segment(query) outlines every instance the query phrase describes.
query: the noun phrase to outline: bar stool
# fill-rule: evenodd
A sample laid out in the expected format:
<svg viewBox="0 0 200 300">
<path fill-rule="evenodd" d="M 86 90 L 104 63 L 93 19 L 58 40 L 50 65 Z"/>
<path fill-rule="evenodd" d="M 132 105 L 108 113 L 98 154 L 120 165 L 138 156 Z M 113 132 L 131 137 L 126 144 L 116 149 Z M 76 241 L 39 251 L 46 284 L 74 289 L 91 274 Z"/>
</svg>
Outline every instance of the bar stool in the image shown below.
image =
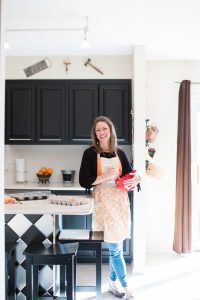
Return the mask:
<svg viewBox="0 0 200 300">
<path fill-rule="evenodd" d="M 31 244 L 25 249 L 24 254 L 26 257 L 26 276 L 27 296 L 27 300 L 38 300 L 38 280 L 39 266 L 44 265 L 53 265 L 64 266 L 66 270 L 67 292 L 66 290 L 67 300 L 76 300 L 76 256 L 78 249 L 79 244 L 77 242 L 75 243 L 66 244 L 66 245 L 58 243 L 50 245 L 38 244 Z"/>
<path fill-rule="evenodd" d="M 16 289 L 15 270 L 16 253 L 16 249 L 17 243 L 13 242 L 14 243 L 6 243 L 5 246 L 5 289 L 6 294 L 5 297 L 6 300 L 15 300 L 16 298 Z"/>
<path fill-rule="evenodd" d="M 79 244 L 79 250 L 83 250 L 94 251 L 96 252 L 96 286 L 77 286 L 77 291 L 81 291 L 86 292 L 90 291 L 91 292 L 95 291 L 96 293 L 96 299 L 99 300 L 101 299 L 101 284 L 102 264 L 102 242 L 104 242 L 104 232 L 102 231 L 90 231 L 89 234 L 89 239 L 82 239 L 74 238 L 72 239 L 68 238 L 60 240 L 59 239 L 60 243 L 65 243 L 63 244 L 74 242 L 78 242 Z M 64 277 L 62 278 L 62 277 L 60 279 L 62 283 L 64 281 Z M 77 230 L 73 230 L 74 233 Z M 62 276 L 62 272 L 61 271 L 61 276 Z"/>
</svg>

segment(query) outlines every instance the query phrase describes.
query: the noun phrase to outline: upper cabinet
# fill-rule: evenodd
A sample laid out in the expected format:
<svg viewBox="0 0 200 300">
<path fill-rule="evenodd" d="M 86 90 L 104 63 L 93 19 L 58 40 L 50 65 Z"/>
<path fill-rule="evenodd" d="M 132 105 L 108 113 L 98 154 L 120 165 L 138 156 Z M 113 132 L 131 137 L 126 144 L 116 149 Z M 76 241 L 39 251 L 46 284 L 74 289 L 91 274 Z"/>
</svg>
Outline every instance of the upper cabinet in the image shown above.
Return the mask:
<svg viewBox="0 0 200 300">
<path fill-rule="evenodd" d="M 67 118 L 64 113 L 67 102 L 65 91 L 65 84 L 61 82 L 52 81 L 51 84 L 49 82 L 45 83 L 37 84 L 36 89 L 36 123 L 37 123 L 36 130 L 36 138 L 38 143 L 43 144 L 49 144 L 51 143 L 56 144 L 63 144 L 65 141 L 65 120 L 67 123 Z"/>
<path fill-rule="evenodd" d="M 6 124 L 5 128 L 6 134 L 6 143 L 11 144 L 31 144 L 35 142 L 35 103 L 36 105 L 35 98 L 35 87 L 28 81 L 9 81 L 6 85 L 6 105 L 5 120 Z"/>
<path fill-rule="evenodd" d="M 91 127 L 96 116 L 103 115 L 110 117 L 115 124 L 118 138 L 119 144 L 131 144 L 131 80 L 6 80 L 6 135 L 5 139 L 7 144 L 90 144 L 90 137 Z"/>
<path fill-rule="evenodd" d="M 87 81 L 75 81 L 70 81 L 69 87 L 70 121 L 70 126 L 69 124 L 70 132 L 70 138 L 69 142 L 73 144 L 82 144 L 89 143 L 90 139 L 91 128 L 95 118 L 98 114 L 98 84 L 94 83 L 91 83 Z"/>
<path fill-rule="evenodd" d="M 107 116 L 112 120 L 115 125 L 117 135 L 119 143 L 129 144 L 131 140 L 131 115 L 130 86 L 129 81 L 125 82 L 121 81 L 117 83 L 106 83 L 100 84 L 99 88 L 100 114 Z"/>
<path fill-rule="evenodd" d="M 55 80 L 8 80 L 6 83 L 6 122 L 5 127 L 6 135 L 5 139 L 7 144 L 65 144 L 65 108 L 67 104 L 66 89 L 66 85 L 65 81 Z"/>
</svg>

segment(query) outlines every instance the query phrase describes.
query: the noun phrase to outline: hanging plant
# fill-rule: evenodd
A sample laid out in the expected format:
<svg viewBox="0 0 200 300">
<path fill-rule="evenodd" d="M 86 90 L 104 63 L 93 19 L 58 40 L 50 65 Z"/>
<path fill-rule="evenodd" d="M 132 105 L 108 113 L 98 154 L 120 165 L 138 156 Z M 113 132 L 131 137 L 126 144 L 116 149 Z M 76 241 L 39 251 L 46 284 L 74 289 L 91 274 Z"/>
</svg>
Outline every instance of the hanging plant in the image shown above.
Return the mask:
<svg viewBox="0 0 200 300">
<path fill-rule="evenodd" d="M 155 125 L 149 125 L 149 119 L 146 119 L 146 143 L 149 144 L 147 143 L 152 143 L 155 139 L 159 131 L 158 127 Z"/>
<path fill-rule="evenodd" d="M 145 169 L 148 170 L 149 162 L 148 160 L 145 160 Z"/>
<path fill-rule="evenodd" d="M 156 151 L 155 148 L 149 148 L 148 151 L 149 156 L 152 158 L 153 158 Z"/>
</svg>

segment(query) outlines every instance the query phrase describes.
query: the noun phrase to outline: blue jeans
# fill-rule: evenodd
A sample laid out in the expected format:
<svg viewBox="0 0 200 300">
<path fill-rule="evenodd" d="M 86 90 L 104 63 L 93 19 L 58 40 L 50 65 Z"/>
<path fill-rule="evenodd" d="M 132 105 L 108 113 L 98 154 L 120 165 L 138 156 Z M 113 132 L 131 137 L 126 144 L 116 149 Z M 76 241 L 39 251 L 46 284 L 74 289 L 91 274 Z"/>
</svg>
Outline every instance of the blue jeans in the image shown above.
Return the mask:
<svg viewBox="0 0 200 300">
<path fill-rule="evenodd" d="M 123 241 L 122 241 L 118 243 L 107 243 L 109 250 L 109 259 L 110 275 L 110 279 L 111 281 L 115 281 L 118 278 L 122 286 L 123 287 L 127 287 L 127 277 L 126 266 L 125 261 L 123 255 Z"/>
</svg>

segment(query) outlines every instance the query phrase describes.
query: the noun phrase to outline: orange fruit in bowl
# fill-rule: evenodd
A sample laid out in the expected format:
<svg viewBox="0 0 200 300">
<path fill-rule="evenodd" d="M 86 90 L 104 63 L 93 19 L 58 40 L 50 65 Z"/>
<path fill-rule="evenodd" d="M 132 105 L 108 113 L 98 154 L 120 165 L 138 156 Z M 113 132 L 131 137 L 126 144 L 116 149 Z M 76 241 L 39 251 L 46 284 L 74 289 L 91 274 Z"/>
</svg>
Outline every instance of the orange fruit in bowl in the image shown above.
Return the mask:
<svg viewBox="0 0 200 300">
<path fill-rule="evenodd" d="M 51 168 L 47 168 L 46 173 L 48 174 L 52 174 L 53 173 L 53 169 Z"/>
<path fill-rule="evenodd" d="M 42 167 L 40 170 L 41 173 L 44 174 L 47 172 L 47 168 L 46 167 Z"/>
</svg>

